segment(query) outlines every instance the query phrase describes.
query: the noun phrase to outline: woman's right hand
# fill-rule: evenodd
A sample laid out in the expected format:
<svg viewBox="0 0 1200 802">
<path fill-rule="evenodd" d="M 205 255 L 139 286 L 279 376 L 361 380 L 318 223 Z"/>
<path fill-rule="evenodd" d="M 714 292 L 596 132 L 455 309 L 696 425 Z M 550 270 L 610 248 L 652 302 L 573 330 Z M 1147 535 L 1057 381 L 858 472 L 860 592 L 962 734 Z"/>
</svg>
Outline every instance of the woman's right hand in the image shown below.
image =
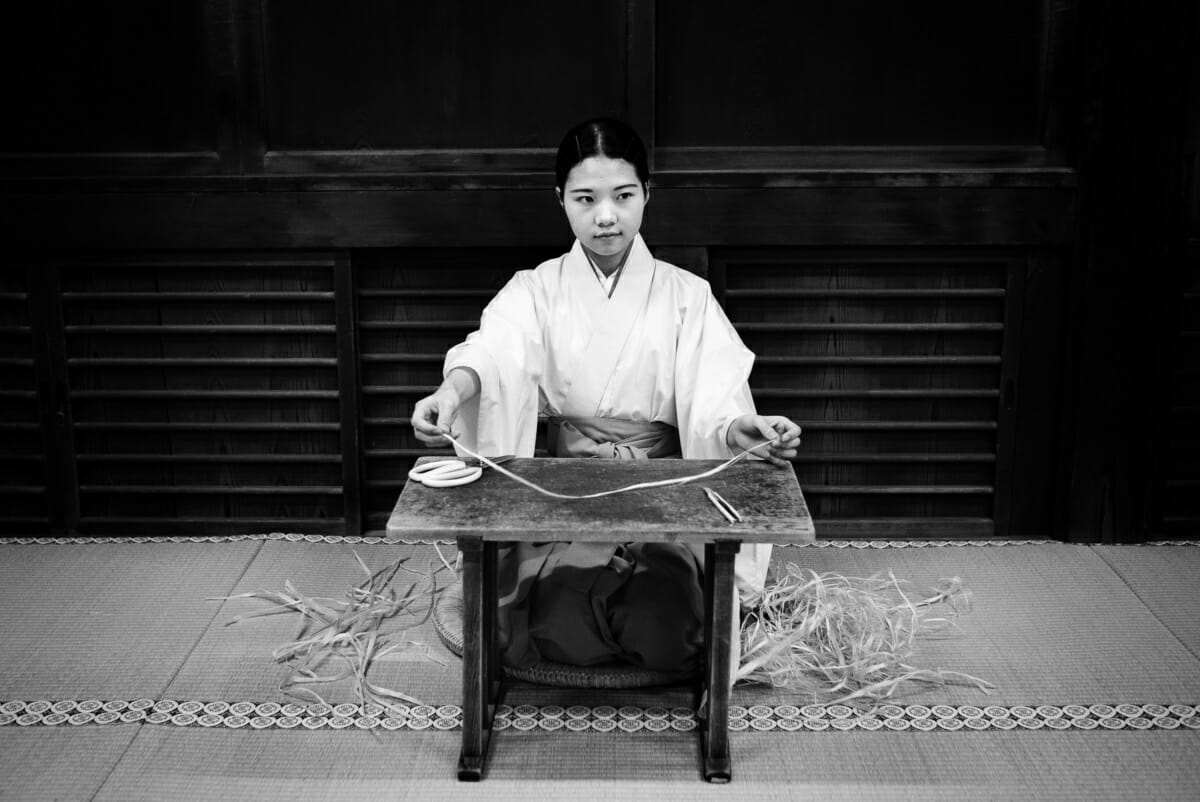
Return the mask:
<svg viewBox="0 0 1200 802">
<path fill-rule="evenodd" d="M 457 393 L 444 387 L 431 395 L 419 400 L 415 406 L 411 420 L 416 438 L 429 447 L 447 446 L 449 442 L 443 435 L 451 432 L 451 424 L 456 417 L 460 403 Z"/>
<path fill-rule="evenodd" d="M 479 381 L 474 371 L 456 368 L 433 394 L 419 400 L 415 405 L 411 419 L 415 437 L 429 447 L 441 447 L 450 445 L 445 435 L 453 433 L 451 428 L 463 401 L 475 395 L 479 388 Z"/>
</svg>

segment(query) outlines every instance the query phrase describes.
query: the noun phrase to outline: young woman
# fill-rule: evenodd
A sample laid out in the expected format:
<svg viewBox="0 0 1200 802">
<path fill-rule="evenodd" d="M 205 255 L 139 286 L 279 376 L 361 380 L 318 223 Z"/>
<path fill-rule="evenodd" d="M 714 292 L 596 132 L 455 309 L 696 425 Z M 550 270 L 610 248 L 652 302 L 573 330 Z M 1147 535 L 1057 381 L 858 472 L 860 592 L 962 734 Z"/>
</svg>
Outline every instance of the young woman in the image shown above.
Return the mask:
<svg viewBox="0 0 1200 802">
<path fill-rule="evenodd" d="M 483 311 L 480 328 L 446 355 L 443 385 L 416 404 L 411 421 L 418 439 L 429 446 L 445 446 L 447 432 L 481 454 L 532 456 L 538 415 L 548 417 L 548 448 L 552 456 L 637 459 L 681 456 L 685 459 L 726 458 L 768 439 L 772 443 L 757 452 L 781 467 L 796 454 L 801 429 L 786 417 L 757 415 L 747 382 L 753 359 L 701 278 L 652 257 L 639 232 L 649 196 L 647 154 L 638 134 L 618 120 L 593 119 L 576 126 L 563 138 L 556 159 L 556 195 L 577 240 L 567 254 L 515 275 Z M 702 648 L 702 554 L 674 544 L 521 544 L 500 553 L 500 628 L 504 662 L 522 667 L 544 659 L 578 666 L 621 660 L 652 670 L 687 671 L 697 667 Z M 743 590 L 762 589 L 771 547 L 745 545 L 735 564 L 736 581 Z"/>
</svg>

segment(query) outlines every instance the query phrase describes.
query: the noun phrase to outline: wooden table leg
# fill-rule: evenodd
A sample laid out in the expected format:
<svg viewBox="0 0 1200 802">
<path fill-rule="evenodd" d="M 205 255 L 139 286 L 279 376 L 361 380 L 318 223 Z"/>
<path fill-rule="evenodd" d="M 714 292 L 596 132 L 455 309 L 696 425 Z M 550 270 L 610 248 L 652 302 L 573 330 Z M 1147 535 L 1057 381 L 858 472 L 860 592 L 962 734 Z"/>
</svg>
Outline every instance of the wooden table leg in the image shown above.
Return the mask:
<svg viewBox="0 0 1200 802">
<path fill-rule="evenodd" d="M 731 679 L 731 643 L 734 608 L 734 561 L 740 545 L 737 541 L 718 540 L 705 546 L 705 627 L 706 661 L 703 686 L 707 713 L 700 729 L 701 751 L 704 779 L 714 783 L 727 783 L 733 778 L 728 739 L 728 720 Z"/>
<path fill-rule="evenodd" d="M 494 717 L 494 710 L 499 703 L 502 692 L 500 658 L 497 646 L 498 574 L 498 542 L 485 542 L 483 558 L 483 643 L 485 666 L 486 687 L 489 705 L 488 720 L 489 730 Z"/>
<path fill-rule="evenodd" d="M 501 687 L 495 628 L 497 601 L 497 544 L 474 537 L 459 537 L 458 547 L 463 556 L 463 691 L 462 695 L 463 725 L 462 746 L 458 769 L 458 779 L 462 781 L 477 781 L 481 779 L 489 748 L 495 710 Z"/>
</svg>

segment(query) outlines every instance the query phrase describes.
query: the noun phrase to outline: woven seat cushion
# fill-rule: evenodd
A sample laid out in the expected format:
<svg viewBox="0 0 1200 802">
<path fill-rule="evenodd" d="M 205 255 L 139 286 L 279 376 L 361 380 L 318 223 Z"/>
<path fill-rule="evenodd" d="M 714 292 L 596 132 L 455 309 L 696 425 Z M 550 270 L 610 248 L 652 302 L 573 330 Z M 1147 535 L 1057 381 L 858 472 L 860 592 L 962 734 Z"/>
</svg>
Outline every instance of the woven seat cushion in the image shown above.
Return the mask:
<svg viewBox="0 0 1200 802">
<path fill-rule="evenodd" d="M 583 667 L 546 661 L 542 661 L 525 668 L 503 667 L 508 676 L 528 682 L 565 687 L 586 688 L 632 688 L 675 684 L 693 679 L 696 675 L 685 672 L 669 672 L 649 670 L 626 663 L 614 662 Z M 433 619 L 436 631 L 449 649 L 461 657 L 463 649 L 463 595 L 461 579 L 440 593 L 434 610 Z"/>
</svg>

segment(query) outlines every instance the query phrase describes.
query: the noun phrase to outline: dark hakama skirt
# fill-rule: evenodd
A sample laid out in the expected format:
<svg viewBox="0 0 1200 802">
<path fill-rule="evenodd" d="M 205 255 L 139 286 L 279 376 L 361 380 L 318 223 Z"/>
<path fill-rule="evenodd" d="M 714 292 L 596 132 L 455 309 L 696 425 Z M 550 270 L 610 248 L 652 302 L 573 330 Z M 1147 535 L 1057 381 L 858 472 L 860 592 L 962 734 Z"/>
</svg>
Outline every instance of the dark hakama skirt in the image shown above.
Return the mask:
<svg viewBox="0 0 1200 802">
<path fill-rule="evenodd" d="M 657 671 L 692 671 L 700 666 L 703 640 L 703 557 L 684 545 L 658 543 L 517 543 L 499 550 L 499 635 L 503 663 L 523 668 L 543 660 L 582 666 L 619 661 Z M 628 459 L 679 455 L 675 429 L 661 425 L 590 419 L 553 420 L 549 429 L 552 455 Z"/>
</svg>

